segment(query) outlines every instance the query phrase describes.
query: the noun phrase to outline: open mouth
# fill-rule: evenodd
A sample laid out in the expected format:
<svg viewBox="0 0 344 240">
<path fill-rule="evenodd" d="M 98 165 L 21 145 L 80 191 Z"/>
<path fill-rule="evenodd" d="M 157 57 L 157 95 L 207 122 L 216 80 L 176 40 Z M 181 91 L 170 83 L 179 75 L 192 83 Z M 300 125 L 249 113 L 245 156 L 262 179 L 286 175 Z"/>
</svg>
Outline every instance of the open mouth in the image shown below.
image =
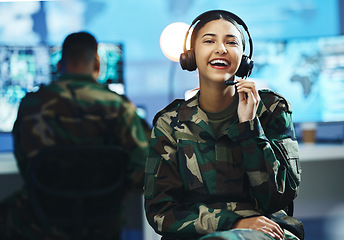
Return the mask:
<svg viewBox="0 0 344 240">
<path fill-rule="evenodd" d="M 210 60 L 210 65 L 214 67 L 221 67 L 221 68 L 229 66 L 229 62 L 227 60 L 219 59 L 215 59 L 211 61 Z"/>
</svg>

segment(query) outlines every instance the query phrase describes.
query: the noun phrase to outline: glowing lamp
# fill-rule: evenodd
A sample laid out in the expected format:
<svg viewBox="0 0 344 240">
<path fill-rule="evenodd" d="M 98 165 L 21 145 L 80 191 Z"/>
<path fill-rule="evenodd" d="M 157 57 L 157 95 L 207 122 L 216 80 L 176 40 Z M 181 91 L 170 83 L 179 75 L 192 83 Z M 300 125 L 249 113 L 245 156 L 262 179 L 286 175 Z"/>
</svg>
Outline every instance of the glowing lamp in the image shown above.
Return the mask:
<svg viewBox="0 0 344 240">
<path fill-rule="evenodd" d="M 160 38 L 160 47 L 164 55 L 169 59 L 175 62 L 179 62 L 179 58 L 181 53 L 183 52 L 183 48 L 185 36 L 188 29 L 189 29 L 189 25 L 185 23 L 181 22 L 176 22 L 167 26 L 162 32 Z"/>
</svg>

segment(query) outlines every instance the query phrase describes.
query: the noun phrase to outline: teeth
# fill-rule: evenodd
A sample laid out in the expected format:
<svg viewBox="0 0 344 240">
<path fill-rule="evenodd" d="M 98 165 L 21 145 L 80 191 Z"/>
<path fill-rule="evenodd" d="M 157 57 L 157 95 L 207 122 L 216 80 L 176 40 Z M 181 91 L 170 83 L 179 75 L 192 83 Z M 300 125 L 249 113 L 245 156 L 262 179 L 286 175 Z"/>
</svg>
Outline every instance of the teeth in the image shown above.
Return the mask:
<svg viewBox="0 0 344 240">
<path fill-rule="evenodd" d="M 225 65 L 226 66 L 230 64 L 227 62 L 227 61 L 219 59 L 214 59 L 216 60 L 213 60 L 209 63 L 213 65 L 218 64 Z"/>
</svg>

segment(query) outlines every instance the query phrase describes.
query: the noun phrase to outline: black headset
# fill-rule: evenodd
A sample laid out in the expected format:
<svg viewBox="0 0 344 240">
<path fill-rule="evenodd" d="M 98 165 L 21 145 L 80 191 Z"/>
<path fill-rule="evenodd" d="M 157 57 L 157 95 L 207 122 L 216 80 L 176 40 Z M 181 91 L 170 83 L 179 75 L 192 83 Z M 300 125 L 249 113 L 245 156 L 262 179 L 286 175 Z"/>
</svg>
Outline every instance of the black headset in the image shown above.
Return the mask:
<svg viewBox="0 0 344 240">
<path fill-rule="evenodd" d="M 247 77 L 251 74 L 254 64 L 251 59 L 253 51 L 253 44 L 247 27 L 243 20 L 236 15 L 230 12 L 222 10 L 212 10 L 203 13 L 194 19 L 187 32 L 185 37 L 183 51 L 184 51 L 180 56 L 180 64 L 183 70 L 193 71 L 197 68 L 194 50 L 193 49 L 187 50 L 186 47 L 187 39 L 190 31 L 193 25 L 200 21 L 202 21 L 208 18 L 214 14 L 220 14 L 225 16 L 229 16 L 232 19 L 238 24 L 242 26 L 246 32 L 248 36 L 249 47 L 250 49 L 248 57 L 244 54 L 241 61 L 240 65 L 235 75 L 242 78 Z"/>
</svg>

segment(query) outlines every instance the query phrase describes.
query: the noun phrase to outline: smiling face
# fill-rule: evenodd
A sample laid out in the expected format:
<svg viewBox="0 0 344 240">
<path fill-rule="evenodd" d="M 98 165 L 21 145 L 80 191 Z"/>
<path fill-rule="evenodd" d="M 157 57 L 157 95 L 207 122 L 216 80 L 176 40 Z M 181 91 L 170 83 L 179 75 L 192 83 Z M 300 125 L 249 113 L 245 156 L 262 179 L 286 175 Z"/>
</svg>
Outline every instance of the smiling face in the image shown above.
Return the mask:
<svg viewBox="0 0 344 240">
<path fill-rule="evenodd" d="M 243 48 L 241 35 L 238 29 L 229 21 L 222 19 L 214 20 L 207 23 L 197 32 L 194 47 L 196 62 L 198 68 L 200 81 L 208 81 L 217 82 L 223 84 L 224 80 L 234 76 L 239 67 L 243 53 Z"/>
</svg>

